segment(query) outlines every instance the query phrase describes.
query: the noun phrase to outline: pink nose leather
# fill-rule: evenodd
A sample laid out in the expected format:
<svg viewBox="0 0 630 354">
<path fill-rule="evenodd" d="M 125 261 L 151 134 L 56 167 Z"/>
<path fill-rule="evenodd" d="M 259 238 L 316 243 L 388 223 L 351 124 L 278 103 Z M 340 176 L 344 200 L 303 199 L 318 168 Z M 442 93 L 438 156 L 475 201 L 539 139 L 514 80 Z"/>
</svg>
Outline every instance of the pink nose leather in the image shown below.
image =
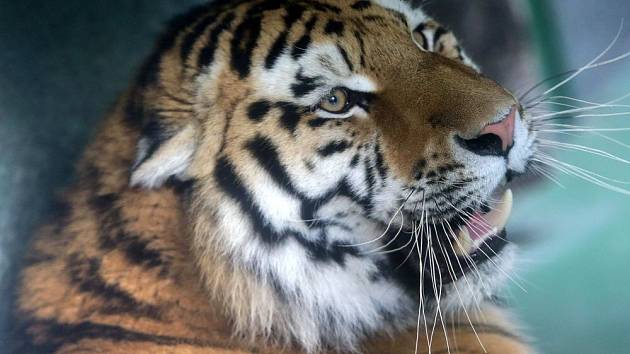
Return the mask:
<svg viewBox="0 0 630 354">
<path fill-rule="evenodd" d="M 502 150 L 505 151 L 513 145 L 514 133 L 514 128 L 517 110 L 517 106 L 513 106 L 508 114 L 504 119 L 499 122 L 487 125 L 481 132 L 480 135 L 491 134 L 497 135 L 501 139 L 502 145 Z"/>
</svg>

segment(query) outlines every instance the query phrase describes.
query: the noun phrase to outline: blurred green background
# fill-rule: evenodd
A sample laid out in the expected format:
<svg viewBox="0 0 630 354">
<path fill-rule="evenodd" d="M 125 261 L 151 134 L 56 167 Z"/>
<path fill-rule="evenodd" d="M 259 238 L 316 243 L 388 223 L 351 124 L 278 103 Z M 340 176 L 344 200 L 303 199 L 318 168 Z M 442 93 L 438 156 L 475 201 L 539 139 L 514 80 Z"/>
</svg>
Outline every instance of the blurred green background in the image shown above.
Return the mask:
<svg viewBox="0 0 630 354">
<path fill-rule="evenodd" d="M 37 0 L 0 1 L 0 296 L 0 335 L 6 334 L 9 323 L 8 311 L 16 263 L 33 228 L 54 211 L 53 192 L 72 181 L 72 164 L 91 135 L 95 126 L 119 93 L 126 87 L 165 21 L 200 0 L 117 0 L 93 2 L 69 0 L 62 3 Z M 630 353 L 630 277 L 626 272 L 630 267 L 630 197 L 603 189 L 576 178 L 555 173 L 563 188 L 542 178 L 525 178 L 515 193 L 515 212 L 509 226 L 512 236 L 522 247 L 523 261 L 518 264 L 519 280 L 527 292 L 513 284 L 508 291 L 509 299 L 542 353 L 580 353 L 609 354 Z M 602 51 L 614 36 L 623 18 L 630 19 L 630 3 L 626 0 L 510 0 L 442 0 L 427 2 L 428 11 L 438 19 L 454 29 L 471 55 L 490 76 L 517 92 L 532 86 L 543 77 L 584 65 Z M 630 92 L 630 63 L 630 59 L 584 73 L 561 90 L 562 94 L 603 102 Z M 556 158 L 617 179 L 630 179 L 630 166 L 582 152 L 548 150 Z M 561 141 L 604 149 L 630 160 L 630 147 L 612 143 L 593 134 L 582 133 L 563 137 Z M 629 116 L 591 118 L 570 122 L 603 128 L 630 127 Z M 629 23 L 622 31 L 620 39 L 607 58 L 630 50 L 630 27 Z M 630 132 L 605 132 L 611 137 L 630 145 Z"/>
<path fill-rule="evenodd" d="M 519 273 L 524 281 L 527 294 L 514 285 L 511 290 L 512 300 L 541 353 L 630 353 L 630 276 L 627 272 L 630 267 L 630 197 L 603 189 L 587 182 L 558 173 L 558 178 L 564 189 L 550 183 L 534 188 L 521 190 L 516 194 L 515 211 L 511 225 L 512 229 L 521 230 L 534 238 L 523 249 L 523 260 L 519 267 Z M 613 38 L 623 19 L 630 19 L 630 3 L 626 1 L 534 1 L 529 2 L 535 11 L 534 16 L 542 10 L 551 16 L 539 16 L 532 31 L 535 35 L 542 72 L 549 74 L 584 65 L 602 51 Z M 630 61 L 626 60 L 581 74 L 565 89 L 564 94 L 598 102 L 607 102 L 630 92 Z M 627 162 L 616 162 L 587 153 L 553 150 L 555 158 L 612 178 L 630 181 L 630 167 Z M 621 146 L 594 134 L 582 133 L 566 137 L 564 142 L 598 148 L 630 160 L 630 131 L 601 132 L 625 144 Z M 583 125 L 603 129 L 630 128 L 630 115 L 609 117 L 591 117 L 571 122 L 557 122 Z M 630 51 L 630 29 L 626 21 L 619 40 L 606 58 Z M 546 31 L 553 31 L 551 42 Z M 630 185 L 616 184 L 627 189 Z M 541 18 L 549 22 L 541 24 Z"/>
</svg>

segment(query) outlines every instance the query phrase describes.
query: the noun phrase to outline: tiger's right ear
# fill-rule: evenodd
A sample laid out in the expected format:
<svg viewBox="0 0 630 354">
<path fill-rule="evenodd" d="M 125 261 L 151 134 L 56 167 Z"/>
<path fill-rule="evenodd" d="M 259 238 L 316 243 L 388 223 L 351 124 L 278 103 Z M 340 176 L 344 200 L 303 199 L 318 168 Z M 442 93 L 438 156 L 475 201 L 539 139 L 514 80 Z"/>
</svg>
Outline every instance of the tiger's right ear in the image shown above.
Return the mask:
<svg viewBox="0 0 630 354">
<path fill-rule="evenodd" d="M 162 126 L 158 120 L 153 120 L 145 126 L 138 144 L 136 160 L 132 168 L 130 182 L 131 186 L 142 186 L 148 188 L 158 188 L 172 176 L 184 181 L 189 178 L 187 171 L 197 144 L 197 128 L 194 123 L 190 122 L 181 127 L 169 128 Z"/>
</svg>

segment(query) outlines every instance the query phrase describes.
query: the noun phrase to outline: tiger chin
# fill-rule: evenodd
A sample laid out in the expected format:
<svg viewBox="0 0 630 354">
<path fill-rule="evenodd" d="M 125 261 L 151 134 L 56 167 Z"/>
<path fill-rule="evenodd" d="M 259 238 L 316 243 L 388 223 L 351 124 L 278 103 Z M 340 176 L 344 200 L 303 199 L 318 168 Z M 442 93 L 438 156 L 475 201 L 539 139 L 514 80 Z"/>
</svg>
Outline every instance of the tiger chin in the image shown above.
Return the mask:
<svg viewBox="0 0 630 354">
<path fill-rule="evenodd" d="M 129 91 L 121 97 L 78 163 L 78 181 L 64 193 L 58 219 L 40 229 L 25 257 L 16 300 L 16 352 L 199 353 L 313 353 L 336 352 L 389 353 L 534 353 L 497 299 L 497 292 L 508 275 L 515 251 L 504 228 L 513 202 L 506 180 L 524 171 L 536 147 L 528 116 L 514 96 L 481 73 L 461 49 L 454 35 L 411 5 L 400 0 L 298 1 L 247 0 L 235 3 L 217 2 L 195 8 L 172 21 Z"/>
</svg>

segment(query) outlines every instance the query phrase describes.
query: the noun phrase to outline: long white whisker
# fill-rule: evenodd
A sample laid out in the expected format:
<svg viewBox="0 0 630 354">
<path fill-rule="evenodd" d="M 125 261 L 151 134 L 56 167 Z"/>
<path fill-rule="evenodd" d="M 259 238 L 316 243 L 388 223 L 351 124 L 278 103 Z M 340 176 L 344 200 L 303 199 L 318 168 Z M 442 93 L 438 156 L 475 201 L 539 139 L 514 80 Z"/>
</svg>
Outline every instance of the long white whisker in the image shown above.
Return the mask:
<svg viewBox="0 0 630 354">
<path fill-rule="evenodd" d="M 440 295 L 437 299 L 436 304 L 437 302 L 437 311 L 439 315 L 444 334 L 446 344 L 448 353 L 450 354 L 450 346 L 448 336 L 446 329 L 444 318 L 442 314 L 441 305 L 441 300 L 440 302 L 443 286 L 443 281 L 441 271 L 439 267 L 437 267 L 438 273 L 439 283 Z M 436 239 L 439 243 L 439 238 L 435 223 L 432 218 L 432 223 L 434 231 L 435 231 Z M 434 258 L 435 256 L 436 265 L 438 262 L 438 260 L 433 249 L 430 250 Z"/>
<path fill-rule="evenodd" d="M 592 177 L 600 178 L 600 179 L 614 183 L 623 184 L 630 184 L 630 181 L 626 181 L 620 180 L 615 179 L 601 175 L 584 168 L 576 166 L 572 164 L 558 160 L 548 155 L 547 155 L 540 152 L 536 155 L 538 156 L 565 167 L 572 171 L 579 172 Z M 626 192 L 630 193 L 630 191 Z"/>
<path fill-rule="evenodd" d="M 598 55 L 594 59 L 589 62 L 583 67 L 579 69 L 568 77 L 557 84 L 548 89 L 549 90 L 544 91 L 542 95 L 545 96 L 563 86 L 572 80 L 583 72 L 590 69 L 590 66 L 597 65 L 596 62 L 609 52 L 618 40 L 621 34 L 623 27 L 623 19 L 616 34 L 613 39 L 607 47 Z M 620 60 L 624 58 L 628 53 L 618 59 L 615 60 Z M 606 65 L 612 62 L 611 61 L 607 61 Z"/>
<path fill-rule="evenodd" d="M 611 160 L 625 164 L 630 164 L 630 161 L 618 156 L 603 150 L 575 144 L 553 141 L 545 139 L 538 139 L 540 146 L 549 147 L 570 151 L 578 151 L 610 159 Z"/>
<path fill-rule="evenodd" d="M 462 296 L 456 283 L 456 277 L 454 268 L 452 263 L 447 255 L 446 251 L 440 242 L 438 237 L 438 242 L 441 249 L 447 261 L 448 268 L 451 275 L 451 279 L 453 280 L 453 286 L 455 289 L 460 302 L 462 306 L 463 311 L 477 340 L 484 351 L 487 352 L 476 330 L 466 309 Z M 459 265 L 460 269 L 465 282 L 470 289 L 472 289 L 470 285 L 466 276 L 465 272 L 460 263 Z M 447 237 L 452 251 L 455 252 L 453 245 L 448 237 Z M 443 223 L 442 227 L 445 234 L 448 234 Z M 459 264 L 459 257 L 455 257 L 455 258 Z M 443 220 L 447 223 L 448 223 L 448 220 Z M 454 237 L 457 237 L 453 234 L 450 234 Z M 472 300 L 476 303 L 479 301 Z M 471 293 L 475 293 L 471 291 Z"/>
<path fill-rule="evenodd" d="M 543 121 L 552 117 L 564 116 L 569 117 L 596 117 L 602 115 L 582 115 L 576 116 L 572 113 L 577 113 L 586 112 L 603 108 L 599 106 L 589 106 L 587 107 L 583 107 L 575 108 L 559 111 L 551 112 L 553 113 L 544 114 L 536 116 L 532 116 L 531 118 L 534 122 L 539 121 Z M 615 106 L 608 106 L 604 108 L 627 108 L 629 107 Z M 622 115 L 629 114 L 630 112 L 621 112 L 617 115 Z"/>
<path fill-rule="evenodd" d="M 405 199 L 398 209 L 397 209 L 392 217 L 388 223 L 386 228 L 384 232 L 379 236 L 371 240 L 362 243 L 354 244 L 347 244 L 339 245 L 339 247 L 356 247 L 365 245 L 377 242 L 383 237 L 387 234 L 396 216 L 400 213 L 401 217 L 401 225 L 397 235 L 400 233 L 404 225 L 404 213 L 401 212 L 404 207 L 407 200 L 412 196 L 416 189 L 413 189 Z"/>
<path fill-rule="evenodd" d="M 567 188 L 552 175 L 552 173 L 546 170 L 542 166 L 535 164 L 534 164 L 529 165 L 538 173 L 543 176 L 547 178 L 554 183 L 560 187 L 564 189 Z"/>
<path fill-rule="evenodd" d="M 567 174 L 573 175 L 579 178 L 592 183 L 606 189 L 626 195 L 630 195 L 630 190 L 625 189 L 611 184 L 600 179 L 612 180 L 613 183 L 629 184 L 630 182 L 621 181 L 617 181 L 604 176 L 598 175 L 591 171 L 566 163 L 557 160 L 539 153 L 537 158 L 532 159 L 559 170 Z"/>
</svg>

